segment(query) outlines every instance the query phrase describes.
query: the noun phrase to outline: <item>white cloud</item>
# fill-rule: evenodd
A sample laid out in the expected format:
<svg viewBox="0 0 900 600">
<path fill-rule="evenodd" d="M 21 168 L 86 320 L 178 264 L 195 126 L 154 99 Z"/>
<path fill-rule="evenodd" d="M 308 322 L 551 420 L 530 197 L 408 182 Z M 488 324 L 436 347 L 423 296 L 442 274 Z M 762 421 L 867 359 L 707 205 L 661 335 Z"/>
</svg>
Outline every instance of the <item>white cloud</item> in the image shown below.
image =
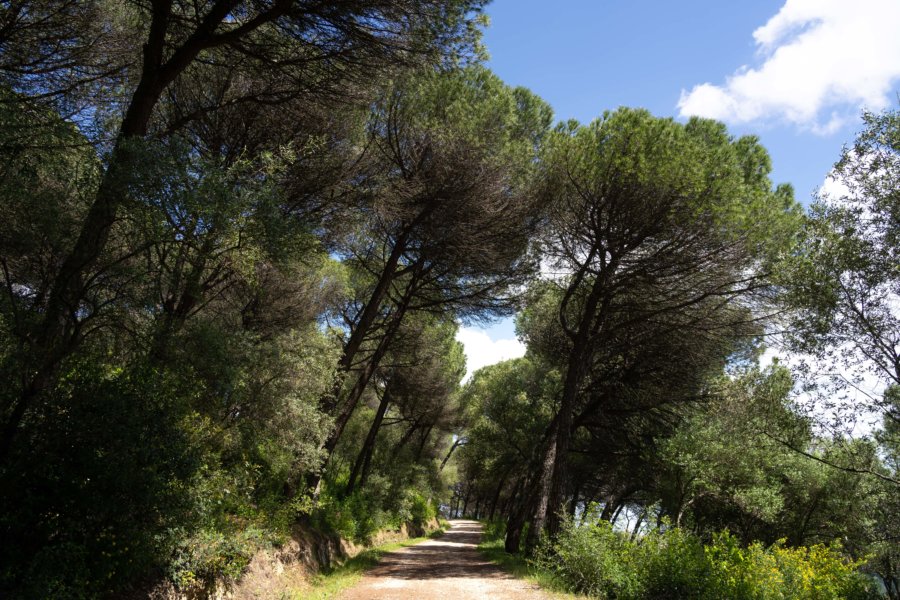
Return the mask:
<svg viewBox="0 0 900 600">
<path fill-rule="evenodd" d="M 456 340 L 463 344 L 467 360 L 467 372 L 465 380 L 469 379 L 474 372 L 483 367 L 513 358 L 524 356 L 526 346 L 516 339 L 501 339 L 494 341 L 482 330 L 475 328 L 460 328 L 456 335 Z"/>
<path fill-rule="evenodd" d="M 842 178 L 832 171 L 826 178 L 819 189 L 819 194 L 824 198 L 834 202 L 838 202 L 842 199 L 850 196 L 852 192 Z"/>
<path fill-rule="evenodd" d="M 727 79 L 724 85 L 704 83 L 682 92 L 678 105 L 681 116 L 697 115 L 735 123 L 770 120 L 785 120 L 818 133 L 827 134 L 835 131 L 857 116 L 860 108 L 883 109 L 891 103 L 897 89 L 893 87 L 900 75 L 900 0 L 787 0 L 779 12 L 753 34 L 762 62 L 757 67 L 743 66 Z"/>
</svg>

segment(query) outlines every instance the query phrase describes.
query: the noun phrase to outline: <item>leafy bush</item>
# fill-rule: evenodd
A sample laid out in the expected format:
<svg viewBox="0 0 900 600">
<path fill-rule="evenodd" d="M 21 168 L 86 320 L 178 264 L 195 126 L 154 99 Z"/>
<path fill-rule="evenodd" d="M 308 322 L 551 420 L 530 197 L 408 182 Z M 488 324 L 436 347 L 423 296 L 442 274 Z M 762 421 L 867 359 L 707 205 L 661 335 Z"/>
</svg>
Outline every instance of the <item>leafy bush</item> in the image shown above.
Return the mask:
<svg viewBox="0 0 900 600">
<path fill-rule="evenodd" d="M 626 537 L 617 533 L 607 521 L 601 521 L 592 526 L 582 527 L 569 520 L 564 525 L 554 542 L 543 542 L 534 559 L 537 565 L 551 572 L 566 584 L 569 589 L 575 592 L 605 598 L 626 598 L 637 597 L 637 590 L 640 583 L 635 563 L 636 555 L 635 548 Z"/>
<path fill-rule="evenodd" d="M 314 415 L 297 420 L 302 426 L 278 420 L 285 410 L 314 412 L 315 389 L 303 395 L 284 392 L 251 404 L 246 384 L 247 374 L 236 367 L 232 382 L 216 370 L 216 381 L 203 381 L 200 370 L 185 362 L 176 369 L 135 361 L 128 369 L 108 366 L 106 352 L 85 353 L 79 360 L 71 360 L 56 387 L 32 411 L 29 423 L 22 427 L 17 448 L 0 470 L 0 528 L 6 537 L 0 547 L 0 597 L 68 598 L 117 597 L 169 577 L 175 586 L 191 588 L 219 578 L 236 577 L 258 547 L 287 537 L 299 511 L 284 490 L 311 464 L 316 464 L 325 420 Z M 244 410 L 254 409 L 253 419 L 231 422 L 212 406 L 226 395 Z M 309 363 L 329 362 L 317 358 L 310 350 Z M 275 361 L 263 361 L 272 369 Z"/>
<path fill-rule="evenodd" d="M 190 538 L 180 543 L 175 557 L 170 566 L 170 579 L 183 591 L 204 591 L 219 578 L 237 579 L 257 550 L 265 544 L 265 533 L 254 528 L 248 528 L 241 531 L 224 533 L 216 530 L 201 530 Z"/>
<path fill-rule="evenodd" d="M 501 518 L 487 521 L 484 523 L 483 528 L 482 539 L 485 541 L 492 541 L 505 538 L 507 521 Z"/>
<path fill-rule="evenodd" d="M 183 530 L 191 525 L 190 497 L 183 493 L 200 456 L 181 426 L 182 391 L 169 380 L 160 379 L 151 371 L 126 373 L 107 371 L 90 362 L 74 363 L 56 391 L 56 400 L 43 403 L 33 416 L 42 426 L 22 432 L 21 452 L 15 453 L 0 474 L 0 526 L 5 538 L 0 548 L 0 596 L 6 597 L 8 589 L 17 590 L 24 597 L 93 597 L 100 593 L 111 593 L 163 565 Z"/>
<path fill-rule="evenodd" d="M 726 532 L 715 535 L 712 545 L 706 546 L 705 551 L 707 561 L 710 566 L 710 584 L 707 597 L 718 596 L 739 599 L 755 599 L 782 598 L 781 592 L 784 587 L 784 580 L 773 557 L 758 542 L 743 549 L 736 537 Z"/>
<path fill-rule="evenodd" d="M 601 598 L 621 600 L 679 599 L 717 600 L 724 598 L 739 600 L 858 600 L 880 597 L 866 576 L 857 570 L 861 563 L 845 560 L 839 545 L 787 548 L 782 541 L 767 547 L 758 542 L 743 548 L 734 536 L 727 532 L 718 533 L 709 545 L 705 545 L 693 534 L 678 528 L 666 527 L 653 531 L 636 541 L 613 529 L 609 523 L 602 520 L 594 524 L 580 526 L 571 521 L 566 522 L 554 541 L 543 540 L 534 560 L 537 567 L 549 572 L 571 591 Z"/>
<path fill-rule="evenodd" d="M 876 595 L 870 580 L 856 569 L 865 561 L 851 562 L 842 559 L 840 552 L 841 548 L 837 542 L 829 546 L 819 544 L 808 547 L 790 548 L 783 547 L 783 540 L 770 548 L 770 552 L 774 557 L 786 584 L 786 598 L 801 599 L 841 598 L 849 600 L 869 598 Z"/>
<path fill-rule="evenodd" d="M 340 481 L 331 486 L 325 485 L 315 517 L 317 526 L 360 544 L 368 544 L 377 532 L 386 529 L 398 529 L 407 522 L 422 527 L 437 517 L 437 504 L 411 488 L 405 489 L 396 494 L 388 481 L 377 475 L 373 475 L 367 487 L 356 491 L 348 496 L 340 496 L 332 490 L 344 488 Z"/>
<path fill-rule="evenodd" d="M 430 501 L 421 494 L 413 490 L 408 490 L 405 496 L 404 503 L 408 508 L 404 511 L 408 516 L 408 521 L 419 526 L 423 526 L 436 518 L 438 513 L 438 509 L 435 503 Z"/>
<path fill-rule="evenodd" d="M 709 565 L 706 559 L 703 545 L 698 538 L 681 529 L 671 528 L 664 530 L 654 530 L 649 533 L 637 544 L 633 543 L 641 591 L 639 596 L 643 598 L 664 599 L 697 598 L 705 592 L 709 583 Z"/>
<path fill-rule="evenodd" d="M 838 544 L 827 546 L 819 544 L 808 547 L 786 548 L 783 539 L 767 548 L 757 542 L 746 548 L 741 548 L 735 537 L 725 532 L 715 536 L 713 543 L 706 547 L 706 555 L 712 571 L 710 597 L 724 597 L 740 599 L 816 600 L 861 599 L 879 597 L 869 580 L 857 570 L 861 562 L 846 561 Z"/>
<path fill-rule="evenodd" d="M 332 491 L 331 487 L 326 485 L 320 499 L 320 504 L 316 513 L 317 526 L 357 543 L 364 544 L 368 543 L 374 534 L 383 529 L 399 526 L 397 515 L 385 510 L 379 494 L 377 477 L 373 477 L 373 484 L 348 496 L 342 497 Z M 335 489 L 342 489 L 343 485 L 337 484 Z"/>
</svg>

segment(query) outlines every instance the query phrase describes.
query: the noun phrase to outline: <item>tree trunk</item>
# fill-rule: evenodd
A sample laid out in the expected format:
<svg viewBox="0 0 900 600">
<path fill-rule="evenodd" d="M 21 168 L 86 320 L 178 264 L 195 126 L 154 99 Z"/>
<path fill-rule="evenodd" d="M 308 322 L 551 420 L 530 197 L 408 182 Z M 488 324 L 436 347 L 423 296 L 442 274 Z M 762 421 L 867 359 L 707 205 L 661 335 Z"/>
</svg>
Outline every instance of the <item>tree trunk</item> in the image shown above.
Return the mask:
<svg viewBox="0 0 900 600">
<path fill-rule="evenodd" d="M 330 397 L 323 399 L 322 403 L 327 412 L 333 411 L 339 403 L 344 381 L 344 375 L 352 370 L 357 355 L 372 327 L 381 309 L 381 305 L 395 277 L 399 261 L 405 250 L 405 236 L 396 241 L 386 263 L 382 269 L 379 279 L 368 300 L 343 349 Z"/>
<path fill-rule="evenodd" d="M 394 314 L 390 317 L 390 321 L 374 352 L 361 371 L 354 386 L 348 395 L 335 422 L 334 426 L 323 447 L 325 451 L 325 459 L 319 473 L 311 474 L 308 479 L 308 486 L 313 489 L 313 495 L 318 496 L 322 473 L 329 462 L 339 441 L 344 429 L 363 394 L 367 385 L 377 369 L 381 360 L 386 353 L 400 325 L 411 297 L 414 285 L 410 282 L 399 305 Z"/>
<path fill-rule="evenodd" d="M 536 547 L 547 523 L 547 513 L 550 506 L 550 497 L 557 453 L 556 443 L 558 439 L 557 432 L 560 419 L 558 414 L 551 424 L 546 437 L 540 473 L 534 493 L 534 503 L 531 519 L 531 524 L 525 542 L 526 552 L 530 554 Z"/>
<path fill-rule="evenodd" d="M 441 463 L 439 471 L 443 471 L 447 463 L 451 457 L 454 451 L 461 443 L 462 438 L 458 437 L 453 443 L 445 457 Z"/>
<path fill-rule="evenodd" d="M 429 425 L 424 431 L 415 456 L 415 462 L 419 462 L 430 434 L 433 429 L 433 425 Z"/>
<path fill-rule="evenodd" d="M 605 290 L 605 284 L 609 273 L 614 271 L 618 259 L 611 257 L 603 270 L 604 274 L 596 277 L 581 312 L 576 331 L 568 329 L 565 313 L 573 291 L 586 276 L 586 268 L 580 271 L 567 291 L 560 308 L 560 322 L 574 344 L 568 358 L 566 375 L 559 408 L 555 420 L 554 441 L 546 446 L 542 468 L 541 487 L 526 545 L 529 551 L 533 549 L 545 526 L 550 536 L 555 536 L 560 527 L 560 512 L 564 510 L 564 501 L 568 485 L 568 452 L 571 440 L 575 406 L 582 383 L 586 375 L 591 355 L 591 341 L 602 323 L 605 304 L 601 304 Z M 586 264 L 604 249 L 595 247 L 591 249 Z"/>
<path fill-rule="evenodd" d="M 132 174 L 138 171 L 141 156 L 131 145 L 131 141 L 145 137 L 155 107 L 164 90 L 188 67 L 203 49 L 220 45 L 211 41 L 218 26 L 230 11 L 227 3 L 216 4 L 203 20 L 203 24 L 166 58 L 165 43 L 171 12 L 171 0 L 154 3 L 146 40 L 143 44 L 141 75 L 124 114 L 107 167 L 102 177 L 95 197 L 81 226 L 78 238 L 54 277 L 43 318 L 38 328 L 31 354 L 36 357 L 37 366 L 25 382 L 0 438 L 0 463 L 4 460 L 11 447 L 20 422 L 33 399 L 53 383 L 60 364 L 79 342 L 76 317 L 84 296 L 86 276 L 96 264 L 105 249 L 120 206 L 128 197 Z M 282 4 L 269 10 L 247 33 L 268 21 L 278 18 L 289 6 Z"/>
<path fill-rule="evenodd" d="M 467 514 L 467 509 L 470 498 L 471 488 L 470 483 L 466 483 L 466 492 L 462 511 L 462 515 L 464 518 Z"/>
<path fill-rule="evenodd" d="M 518 490 L 518 481 L 513 488 L 511 493 L 507 498 L 503 500 L 499 508 L 499 516 L 502 518 L 508 518 L 510 508 L 513 504 Z"/>
<path fill-rule="evenodd" d="M 499 501 L 504 485 L 505 485 L 508 472 L 503 474 L 491 502 L 488 517 L 488 521 L 493 520 L 497 505 Z"/>
<path fill-rule="evenodd" d="M 510 496 L 505 500 L 501 509 L 501 514 L 508 519 L 513 511 L 522 488 L 524 480 L 524 478 L 519 478 L 516 483 Z"/>
<path fill-rule="evenodd" d="M 633 486 L 626 486 L 628 487 L 611 492 L 607 498 L 602 512 L 600 518 L 612 522 L 626 499 L 638 490 Z"/>
<path fill-rule="evenodd" d="M 611 495 L 605 500 L 603 508 L 600 514 L 599 519 L 607 521 L 610 521 L 615 507 L 614 504 L 615 495 Z"/>
<path fill-rule="evenodd" d="M 631 541 L 634 541 L 639 531 L 643 521 L 647 513 L 647 509 L 645 506 L 639 514 L 635 525 L 630 537 Z"/>
<path fill-rule="evenodd" d="M 521 539 L 524 528 L 527 521 L 528 515 L 532 513 L 537 494 L 535 488 L 533 478 L 525 476 L 520 481 L 521 484 L 518 489 L 518 501 L 510 506 L 508 522 L 507 523 L 507 535 L 505 541 L 505 550 L 509 553 L 519 553 L 521 548 Z"/>
<path fill-rule="evenodd" d="M 372 355 L 358 375 L 357 380 L 347 397 L 337 417 L 331 433 L 324 444 L 324 448 L 326 452 L 326 463 L 334 451 L 345 427 L 363 394 L 365 389 L 375 372 L 381 360 L 386 353 L 395 333 L 399 327 L 403 314 L 396 314 L 392 318 L 388 327 Z"/>
<path fill-rule="evenodd" d="M 360 481 L 360 488 L 365 484 L 365 480 L 374 450 L 378 432 L 389 404 L 390 404 L 390 383 L 389 381 L 382 394 L 378 408 L 374 419 L 370 427 L 362 448 L 355 462 L 349 478 L 345 493 L 348 497 L 354 490 L 357 478 L 362 473 L 363 475 Z"/>
<path fill-rule="evenodd" d="M 581 487 L 580 481 L 575 487 L 572 498 L 570 505 L 569 503 L 568 512 L 569 518 L 574 521 L 577 512 L 578 498 L 580 493 Z"/>
<path fill-rule="evenodd" d="M 506 552 L 512 554 L 518 554 L 521 547 L 521 539 L 526 519 L 531 503 L 528 492 L 519 495 L 525 497 L 520 499 L 520 506 L 512 505 L 507 523 L 507 529 L 504 546 Z"/>
</svg>

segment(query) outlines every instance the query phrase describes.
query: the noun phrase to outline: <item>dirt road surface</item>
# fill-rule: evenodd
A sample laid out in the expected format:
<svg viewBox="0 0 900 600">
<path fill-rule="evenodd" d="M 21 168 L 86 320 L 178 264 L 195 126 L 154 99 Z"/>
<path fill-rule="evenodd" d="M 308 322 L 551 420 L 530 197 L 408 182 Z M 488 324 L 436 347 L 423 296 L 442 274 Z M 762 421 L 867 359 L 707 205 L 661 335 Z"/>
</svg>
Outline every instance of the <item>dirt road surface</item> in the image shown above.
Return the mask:
<svg viewBox="0 0 900 600">
<path fill-rule="evenodd" d="M 378 566 L 368 572 L 360 583 L 340 596 L 343 600 L 436 600 L 440 599 L 465 600 L 483 599 L 516 600 L 546 600 L 551 598 L 533 584 L 512 577 L 484 558 L 477 549 L 481 533 L 481 525 L 474 521 L 457 520 L 451 522 L 451 529 L 439 538 L 431 540 L 384 555 Z"/>
</svg>

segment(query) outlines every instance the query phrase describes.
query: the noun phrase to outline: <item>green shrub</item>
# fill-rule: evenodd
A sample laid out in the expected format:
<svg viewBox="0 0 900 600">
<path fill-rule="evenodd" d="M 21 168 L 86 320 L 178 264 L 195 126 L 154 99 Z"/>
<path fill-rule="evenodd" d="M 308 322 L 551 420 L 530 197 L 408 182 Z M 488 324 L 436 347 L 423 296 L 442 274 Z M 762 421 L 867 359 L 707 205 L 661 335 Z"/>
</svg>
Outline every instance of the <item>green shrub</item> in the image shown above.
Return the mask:
<svg viewBox="0 0 900 600">
<path fill-rule="evenodd" d="M 492 541 L 504 539 L 506 535 L 506 529 L 507 523 L 505 519 L 495 519 L 484 522 L 482 535 L 484 541 Z"/>
<path fill-rule="evenodd" d="M 419 526 L 423 526 L 435 519 L 438 513 L 438 509 L 435 503 L 430 501 L 421 494 L 415 491 L 409 490 L 406 495 L 406 502 L 409 506 L 408 510 L 409 516 L 409 521 Z"/>
<path fill-rule="evenodd" d="M 715 535 L 711 543 L 706 546 L 694 535 L 682 529 L 669 527 L 652 531 L 635 542 L 605 521 L 579 526 L 569 520 L 553 542 L 543 541 L 533 561 L 537 567 L 551 574 L 570 591 L 611 600 L 640 600 L 687 599 L 710 600 L 861 600 L 880 597 L 869 579 L 857 569 L 862 563 L 849 561 L 843 556 L 839 545 L 787 548 L 782 541 L 767 547 L 757 542 L 744 548 L 735 537 L 726 531 Z"/>
<path fill-rule="evenodd" d="M 785 600 L 825 600 L 879 598 L 868 578 L 857 570 L 861 563 L 849 561 L 842 556 L 839 545 L 825 546 L 820 544 L 808 547 L 786 548 L 783 540 L 767 548 L 758 543 L 742 548 L 734 537 L 726 532 L 715 536 L 713 543 L 705 548 L 711 571 L 711 587 L 709 598 L 722 597 L 740 599 Z"/>
<path fill-rule="evenodd" d="M 689 599 L 702 597 L 708 587 L 710 572 L 703 545 L 698 538 L 679 528 L 653 530 L 643 537 L 634 549 L 639 581 L 639 597 L 651 599 Z"/>
<path fill-rule="evenodd" d="M 400 526 L 397 516 L 383 509 L 377 486 L 369 486 L 348 496 L 340 497 L 326 485 L 320 499 L 320 503 L 316 515 L 319 526 L 344 538 L 362 544 L 367 544 L 375 533 L 383 529 Z M 342 489 L 342 485 L 335 485 L 335 489 Z"/>
<path fill-rule="evenodd" d="M 237 579 L 258 549 L 266 544 L 266 538 L 263 532 L 254 528 L 248 528 L 241 531 L 225 533 L 215 530 L 202 530 L 179 544 L 175 557 L 170 566 L 170 579 L 180 590 L 199 592 L 205 590 L 219 578 Z"/>
<path fill-rule="evenodd" d="M 118 590 L 163 568 L 180 534 L 193 524 L 192 498 L 184 493 L 202 456 L 182 427 L 183 391 L 172 381 L 159 377 L 151 370 L 122 373 L 87 360 L 72 364 L 55 389 L 53 398 L 36 406 L 32 419 L 41 426 L 22 429 L 20 443 L 0 471 L 0 579 L 0 596 L 39 598 L 86 598 L 104 594 L 114 596 Z"/>
<path fill-rule="evenodd" d="M 746 548 L 742 548 L 736 537 L 727 532 L 714 535 L 713 543 L 705 547 L 705 555 L 710 567 L 710 578 L 707 598 L 732 598 L 739 600 L 782 598 L 779 594 L 784 587 L 783 577 L 773 556 L 758 542 Z"/>
<path fill-rule="evenodd" d="M 537 551 L 534 561 L 539 567 L 549 571 L 566 585 L 571 591 L 604 598 L 627 598 L 636 597 L 640 582 L 635 562 L 637 558 L 634 545 L 627 538 L 616 532 L 608 522 L 602 521 L 590 526 L 577 526 L 571 520 L 566 522 L 553 543 L 544 541 Z"/>
<path fill-rule="evenodd" d="M 786 591 L 785 598 L 801 600 L 820 600 L 841 598 L 848 600 L 871 598 L 877 596 L 870 581 L 864 574 L 857 570 L 863 562 L 848 562 L 841 556 L 839 543 L 828 546 L 819 544 L 809 547 L 789 548 L 783 547 L 783 541 L 772 546 L 770 550 L 784 578 Z"/>
<path fill-rule="evenodd" d="M 400 487 L 388 479 L 378 474 L 372 474 L 364 488 L 358 489 L 348 496 L 344 496 L 340 493 L 346 486 L 346 481 L 339 477 L 333 482 L 324 481 L 318 505 L 313 514 L 315 525 L 360 544 L 368 544 L 376 533 L 385 529 L 399 530 L 402 525 L 409 523 L 422 527 L 438 516 L 437 502 L 431 501 L 414 487 Z"/>
</svg>

